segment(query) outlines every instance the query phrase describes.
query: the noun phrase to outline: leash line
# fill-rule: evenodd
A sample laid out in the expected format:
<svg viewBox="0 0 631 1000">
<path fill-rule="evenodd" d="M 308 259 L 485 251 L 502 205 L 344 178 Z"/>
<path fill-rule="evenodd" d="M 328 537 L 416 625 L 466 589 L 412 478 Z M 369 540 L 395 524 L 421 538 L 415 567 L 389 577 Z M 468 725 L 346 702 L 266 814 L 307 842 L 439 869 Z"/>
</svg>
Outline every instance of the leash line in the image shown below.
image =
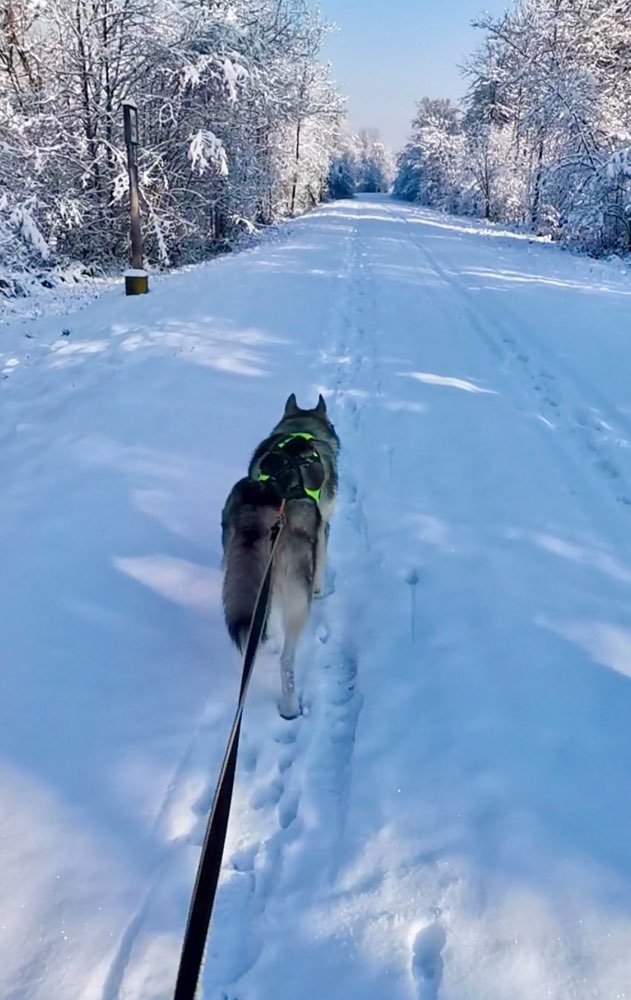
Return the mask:
<svg viewBox="0 0 631 1000">
<path fill-rule="evenodd" d="M 184 936 L 173 1000 L 194 1000 L 197 989 L 220 874 L 233 794 L 242 717 L 247 693 L 268 610 L 271 586 L 271 575 L 274 557 L 285 522 L 285 502 L 283 499 L 278 512 L 278 518 L 270 532 L 271 549 L 265 572 L 257 596 L 244 652 L 238 704 L 230 731 L 212 806 L 206 828 Z"/>
</svg>

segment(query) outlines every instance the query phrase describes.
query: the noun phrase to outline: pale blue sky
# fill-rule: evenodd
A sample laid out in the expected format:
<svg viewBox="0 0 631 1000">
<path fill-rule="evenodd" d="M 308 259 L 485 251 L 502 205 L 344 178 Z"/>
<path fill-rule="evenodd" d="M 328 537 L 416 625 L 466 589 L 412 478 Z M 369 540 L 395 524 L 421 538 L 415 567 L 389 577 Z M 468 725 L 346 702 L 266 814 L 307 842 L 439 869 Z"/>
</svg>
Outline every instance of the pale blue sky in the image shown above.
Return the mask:
<svg viewBox="0 0 631 1000">
<path fill-rule="evenodd" d="M 338 25 L 339 30 L 326 44 L 325 57 L 332 63 L 334 80 L 347 98 L 351 128 L 378 127 L 387 142 L 398 148 L 404 143 L 415 108 L 415 101 L 423 96 L 459 98 L 467 87 L 457 67 L 478 43 L 482 33 L 470 27 L 470 21 L 484 10 L 497 14 L 511 4 L 509 0 L 369 0 L 319 0 L 323 15 Z"/>
</svg>

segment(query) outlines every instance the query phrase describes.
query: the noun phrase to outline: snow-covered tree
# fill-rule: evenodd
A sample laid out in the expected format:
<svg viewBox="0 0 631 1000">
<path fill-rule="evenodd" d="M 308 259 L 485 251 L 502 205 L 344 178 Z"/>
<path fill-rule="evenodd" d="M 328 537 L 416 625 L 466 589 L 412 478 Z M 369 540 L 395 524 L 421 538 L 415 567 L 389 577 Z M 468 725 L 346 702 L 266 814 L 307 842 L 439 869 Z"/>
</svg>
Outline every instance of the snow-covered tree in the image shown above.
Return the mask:
<svg viewBox="0 0 631 1000">
<path fill-rule="evenodd" d="M 181 0 L 0 0 L 0 252 L 6 260 L 48 254 L 102 262 L 126 258 L 128 237 L 126 157 L 122 133 L 122 103 L 132 97 L 138 105 L 140 128 L 140 185 L 146 249 L 150 259 L 168 264 L 201 257 L 239 232 L 291 212 L 301 211 L 323 198 L 341 102 L 318 55 L 328 28 L 304 0 L 213 0 L 204 4 Z"/>
<path fill-rule="evenodd" d="M 434 100 L 425 97 L 418 103 L 416 116 L 412 124 L 412 135 L 400 155 L 394 187 L 394 195 L 428 205 L 436 205 L 451 211 L 460 210 L 464 185 L 462 181 L 465 162 L 465 141 L 458 110 L 449 100 Z"/>
<path fill-rule="evenodd" d="M 371 193 L 385 192 L 389 191 L 392 185 L 394 174 L 394 158 L 390 150 L 382 141 L 377 129 L 362 129 L 355 138 L 357 166 L 357 173 L 356 190 Z"/>
<path fill-rule="evenodd" d="M 338 126 L 336 130 L 329 165 L 329 170 L 327 180 L 327 191 L 330 198 L 335 199 L 352 198 L 357 188 L 359 165 L 357 143 L 357 137 L 350 134 L 342 127 Z"/>
<path fill-rule="evenodd" d="M 335 198 L 351 197 L 356 192 L 365 192 L 370 193 L 387 192 L 391 189 L 395 171 L 395 159 L 391 150 L 382 142 L 379 132 L 375 129 L 364 129 L 354 135 L 342 130 L 337 131 L 331 159 L 328 186 L 329 196 Z"/>
<path fill-rule="evenodd" d="M 537 231 L 577 240 L 593 250 L 630 245 L 627 179 L 608 167 L 615 152 L 631 142 L 631 7 L 630 0 L 519 0 L 501 17 L 485 16 L 475 23 L 483 34 L 482 44 L 465 67 L 470 86 L 457 124 L 436 114 L 415 119 L 410 140 L 401 156 L 394 190 L 402 196 L 446 207 L 459 203 L 459 210 L 528 225 Z"/>
</svg>

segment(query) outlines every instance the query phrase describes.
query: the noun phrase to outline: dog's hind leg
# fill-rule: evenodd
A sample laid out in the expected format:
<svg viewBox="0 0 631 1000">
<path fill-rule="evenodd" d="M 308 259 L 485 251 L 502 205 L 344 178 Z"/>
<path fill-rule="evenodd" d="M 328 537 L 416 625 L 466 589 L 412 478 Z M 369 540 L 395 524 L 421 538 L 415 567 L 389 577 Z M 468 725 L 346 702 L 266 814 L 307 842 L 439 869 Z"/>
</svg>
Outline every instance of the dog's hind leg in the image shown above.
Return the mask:
<svg viewBox="0 0 631 1000">
<path fill-rule="evenodd" d="M 320 598 L 324 596 L 325 578 L 327 555 L 327 551 L 330 526 L 328 522 L 322 522 L 319 528 L 316 547 L 315 564 L 315 575 L 313 593 L 314 598 Z"/>
<path fill-rule="evenodd" d="M 280 659 L 281 673 L 281 696 L 279 708 L 281 716 L 286 719 L 292 719 L 300 715 L 300 707 L 295 688 L 295 680 L 294 665 L 296 649 L 300 635 L 305 625 L 309 610 L 309 598 L 307 592 L 300 587 L 292 596 L 291 602 L 283 608 L 283 612 L 285 639 Z"/>
<path fill-rule="evenodd" d="M 324 526 L 321 526 L 318 533 L 315 556 L 315 573 L 313 589 L 313 596 L 317 599 L 323 596 L 325 578 L 326 558 L 326 542 Z"/>
<path fill-rule="evenodd" d="M 281 656 L 281 697 L 279 705 L 280 714 L 283 718 L 288 720 L 296 718 L 300 713 L 300 708 L 298 698 L 295 689 L 295 677 L 294 666 L 295 646 L 290 650 L 286 641 Z"/>
</svg>

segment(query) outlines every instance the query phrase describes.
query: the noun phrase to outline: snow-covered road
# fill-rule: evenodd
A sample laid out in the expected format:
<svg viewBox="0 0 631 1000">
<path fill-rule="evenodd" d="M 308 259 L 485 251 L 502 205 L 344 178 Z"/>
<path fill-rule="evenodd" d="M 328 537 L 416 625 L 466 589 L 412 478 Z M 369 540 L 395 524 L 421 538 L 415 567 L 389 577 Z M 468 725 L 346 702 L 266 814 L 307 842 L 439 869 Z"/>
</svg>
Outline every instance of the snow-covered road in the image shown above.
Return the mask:
<svg viewBox="0 0 631 1000">
<path fill-rule="evenodd" d="M 343 446 L 340 501 L 331 536 L 328 598 L 316 605 L 297 662 L 305 716 L 289 724 L 276 714 L 277 666 L 269 652 L 258 663 L 245 722 L 233 817 L 204 975 L 203 1000 L 619 1000 L 631 994 L 631 281 L 619 266 L 574 257 L 554 247 L 376 197 L 329 205 L 288 226 L 283 238 L 154 283 L 150 297 L 126 300 L 118 288 L 74 313 L 0 325 L 0 521 L 3 531 L 0 589 L 0 998 L 11 1000 L 169 1000 L 203 830 L 238 686 L 238 663 L 224 632 L 220 603 L 220 512 L 225 496 L 293 390 L 305 407 L 324 391 Z"/>
</svg>

